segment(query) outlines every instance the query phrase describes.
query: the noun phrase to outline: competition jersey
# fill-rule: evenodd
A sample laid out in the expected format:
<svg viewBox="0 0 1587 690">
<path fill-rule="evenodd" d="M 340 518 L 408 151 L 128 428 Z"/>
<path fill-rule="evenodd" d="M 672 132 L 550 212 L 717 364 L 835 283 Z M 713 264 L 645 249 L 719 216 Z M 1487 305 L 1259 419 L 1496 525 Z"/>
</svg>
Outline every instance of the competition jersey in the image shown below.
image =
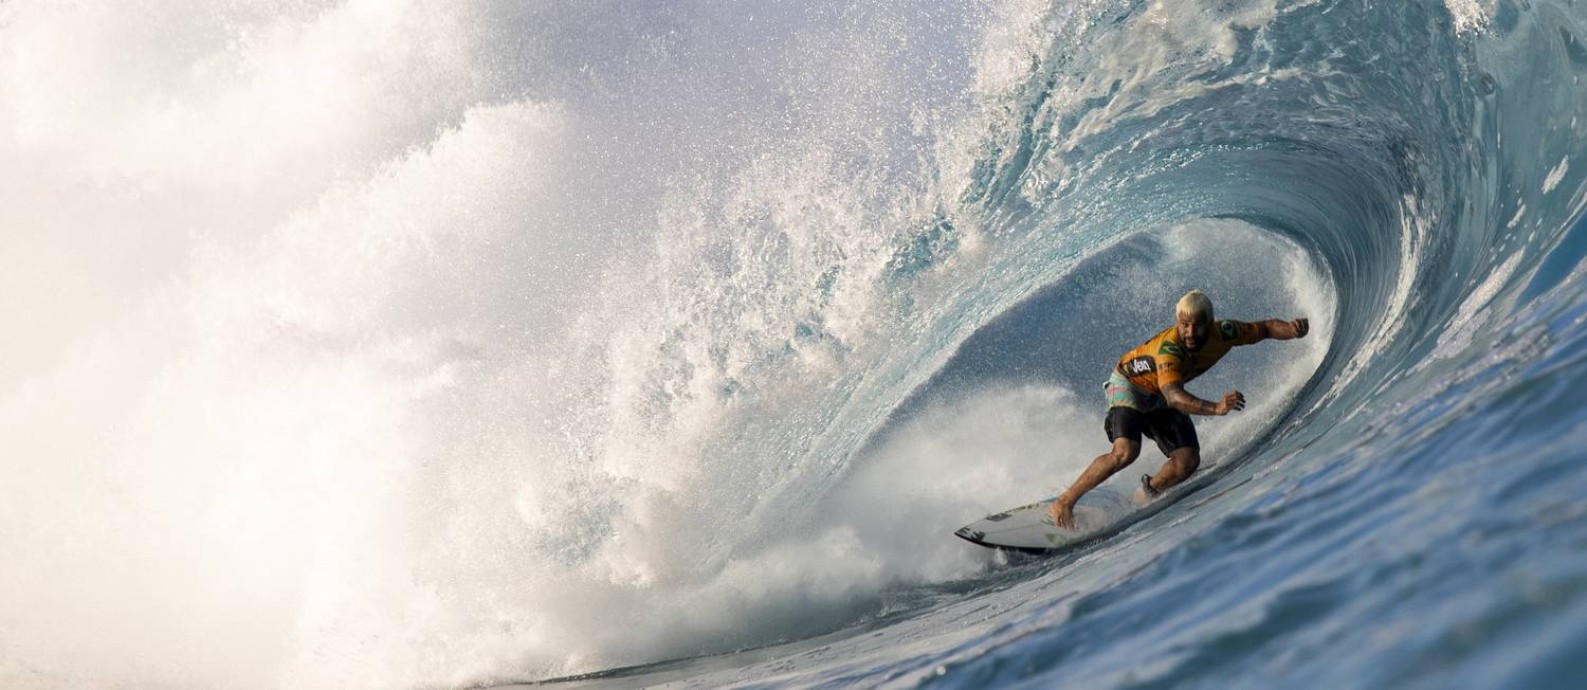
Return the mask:
<svg viewBox="0 0 1587 690">
<path fill-rule="evenodd" d="M 1227 320 L 1214 322 L 1206 343 L 1196 352 L 1186 351 L 1180 343 L 1176 328 L 1172 326 L 1122 356 L 1115 369 L 1134 387 L 1151 395 L 1160 396 L 1162 386 L 1171 383 L 1188 383 L 1209 369 L 1235 346 L 1252 344 L 1262 339 L 1261 331 L 1256 324 Z"/>
</svg>

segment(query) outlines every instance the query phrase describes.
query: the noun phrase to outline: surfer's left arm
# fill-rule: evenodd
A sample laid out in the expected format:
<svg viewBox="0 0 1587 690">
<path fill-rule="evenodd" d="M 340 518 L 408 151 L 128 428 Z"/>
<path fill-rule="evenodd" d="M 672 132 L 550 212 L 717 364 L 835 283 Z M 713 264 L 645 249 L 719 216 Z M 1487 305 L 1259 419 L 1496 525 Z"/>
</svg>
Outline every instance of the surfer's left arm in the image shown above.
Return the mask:
<svg viewBox="0 0 1587 690">
<path fill-rule="evenodd" d="M 1270 319 L 1253 323 L 1260 331 L 1258 340 L 1265 339 L 1287 340 L 1305 337 L 1309 331 L 1309 319 L 1303 317 L 1288 321 L 1276 319 Z"/>
</svg>

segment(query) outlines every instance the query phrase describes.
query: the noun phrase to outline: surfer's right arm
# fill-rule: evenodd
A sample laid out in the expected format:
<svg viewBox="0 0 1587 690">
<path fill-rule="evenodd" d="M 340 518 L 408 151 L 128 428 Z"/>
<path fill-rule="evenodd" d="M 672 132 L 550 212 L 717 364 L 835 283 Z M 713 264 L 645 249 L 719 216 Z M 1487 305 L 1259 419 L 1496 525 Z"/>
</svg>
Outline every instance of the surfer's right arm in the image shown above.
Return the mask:
<svg viewBox="0 0 1587 690">
<path fill-rule="evenodd" d="M 1198 398 L 1184 389 L 1183 385 L 1177 382 L 1171 382 L 1161 386 L 1163 397 L 1173 408 L 1189 414 L 1208 416 L 1223 416 L 1232 411 L 1242 410 L 1245 404 L 1244 395 L 1238 391 L 1229 391 L 1223 397 L 1222 401 L 1216 403 Z"/>
</svg>

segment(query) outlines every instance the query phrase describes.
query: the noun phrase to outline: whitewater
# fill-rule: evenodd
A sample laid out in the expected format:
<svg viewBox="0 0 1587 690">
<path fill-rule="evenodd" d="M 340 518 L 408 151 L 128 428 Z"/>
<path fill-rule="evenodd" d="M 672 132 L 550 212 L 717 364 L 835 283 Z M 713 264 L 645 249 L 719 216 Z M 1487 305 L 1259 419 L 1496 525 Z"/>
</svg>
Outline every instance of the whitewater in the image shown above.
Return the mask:
<svg viewBox="0 0 1587 690">
<path fill-rule="evenodd" d="M 0 687 L 455 688 L 549 683 L 551 687 L 1574 687 L 1587 669 L 1587 66 L 1587 5 L 1566 0 L 1028 0 L 842 3 L 441 0 L 0 0 Z M 1246 411 L 1197 421 L 1206 462 L 1195 480 L 1119 533 L 1047 559 L 1002 555 L 951 536 L 974 518 L 1057 494 L 1105 447 L 1102 383 L 1116 357 L 1171 323 L 1174 300 L 1193 287 L 1207 291 L 1224 319 L 1311 318 L 1310 337 L 1237 349 L 1189 388 L 1203 398 L 1243 390 Z M 1162 460 L 1150 447 L 1113 485 L 1123 490 Z"/>
</svg>

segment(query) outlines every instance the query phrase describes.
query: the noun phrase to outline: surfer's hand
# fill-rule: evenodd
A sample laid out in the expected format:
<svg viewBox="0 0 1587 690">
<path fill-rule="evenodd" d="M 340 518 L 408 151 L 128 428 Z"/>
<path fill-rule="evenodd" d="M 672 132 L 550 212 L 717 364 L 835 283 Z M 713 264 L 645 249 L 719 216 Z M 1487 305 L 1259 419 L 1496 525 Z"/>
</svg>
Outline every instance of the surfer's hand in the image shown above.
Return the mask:
<svg viewBox="0 0 1587 690">
<path fill-rule="evenodd" d="M 1245 403 L 1245 399 L 1242 393 L 1238 391 L 1230 391 L 1225 394 L 1222 401 L 1217 406 L 1216 411 L 1216 415 L 1221 416 L 1226 415 L 1232 411 L 1243 410 Z"/>
<path fill-rule="evenodd" d="M 1293 320 L 1289 324 L 1293 330 L 1295 338 L 1303 338 L 1309 333 L 1309 319 L 1305 318 L 1298 318 Z"/>
<path fill-rule="evenodd" d="M 1054 524 L 1060 527 L 1073 530 L 1075 526 L 1073 515 L 1073 507 L 1060 500 L 1051 503 L 1050 511 L 1053 518 Z"/>
</svg>

